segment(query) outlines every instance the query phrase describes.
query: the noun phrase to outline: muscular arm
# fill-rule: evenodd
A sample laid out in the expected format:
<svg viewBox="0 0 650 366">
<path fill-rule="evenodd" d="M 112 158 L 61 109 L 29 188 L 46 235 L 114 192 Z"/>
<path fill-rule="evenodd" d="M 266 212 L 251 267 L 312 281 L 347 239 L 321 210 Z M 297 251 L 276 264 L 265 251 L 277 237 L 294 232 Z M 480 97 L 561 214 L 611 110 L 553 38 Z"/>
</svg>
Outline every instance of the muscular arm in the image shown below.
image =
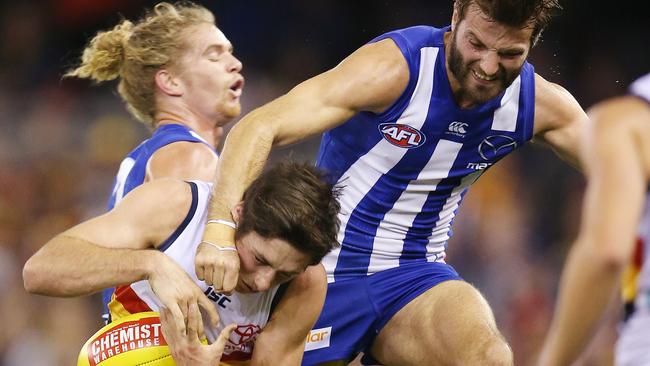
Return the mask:
<svg viewBox="0 0 650 366">
<path fill-rule="evenodd" d="M 585 158 L 588 182 L 583 211 L 583 221 L 578 238 L 572 248 L 563 273 L 556 311 L 541 359 L 541 365 L 570 365 L 585 347 L 604 311 L 620 278 L 620 274 L 629 261 L 635 242 L 636 230 L 642 210 L 648 178 L 648 153 L 641 150 L 650 142 L 650 112 L 643 102 L 630 98 L 621 98 L 598 106 L 590 113 L 594 120 L 594 125 L 587 136 Z"/>
<path fill-rule="evenodd" d="M 186 183 L 178 181 L 162 180 L 139 187 L 125 197 L 123 201 L 112 211 L 82 223 L 58 235 L 47 243 L 26 262 L 23 272 L 24 284 L 27 291 L 50 296 L 76 296 L 89 294 L 107 287 L 133 282 L 147 278 L 168 259 L 164 254 L 150 249 L 170 235 L 183 219 L 191 202 L 189 188 Z"/>
<path fill-rule="evenodd" d="M 244 191 L 259 174 L 266 161 L 272 147 L 290 144 L 330 129 L 342 123 L 360 111 L 380 112 L 388 108 L 401 94 L 406 87 L 409 77 L 408 65 L 401 52 L 392 40 L 385 40 L 361 47 L 333 69 L 302 83 L 285 95 L 253 111 L 242 119 L 228 134 L 220 161 L 210 213 L 211 218 L 230 219 L 230 209 L 241 200 Z M 206 236 L 232 241 L 234 233 L 221 225 L 209 225 L 207 229 L 216 231 L 212 236 L 206 229 Z"/>
<path fill-rule="evenodd" d="M 552 148 L 558 156 L 576 168 L 581 169 L 580 154 L 580 148 L 588 119 L 585 113 L 573 96 L 561 86 L 547 81 L 539 75 L 535 75 L 535 102 L 534 141 L 539 142 Z"/>
<path fill-rule="evenodd" d="M 208 146 L 202 143 L 183 141 L 178 141 L 165 146 L 159 149 L 155 152 L 147 163 L 145 180 L 149 181 L 162 178 L 174 178 L 184 180 L 195 180 L 210 181 L 214 180 L 218 158 L 215 152 Z"/>
<path fill-rule="evenodd" d="M 306 272 L 294 279 L 287 289 L 282 299 L 273 313 L 269 322 L 255 343 L 251 366 L 272 365 L 300 365 L 305 345 L 306 338 L 316 321 L 324 303 L 327 285 L 325 272 L 322 265 L 309 267 Z"/>
</svg>

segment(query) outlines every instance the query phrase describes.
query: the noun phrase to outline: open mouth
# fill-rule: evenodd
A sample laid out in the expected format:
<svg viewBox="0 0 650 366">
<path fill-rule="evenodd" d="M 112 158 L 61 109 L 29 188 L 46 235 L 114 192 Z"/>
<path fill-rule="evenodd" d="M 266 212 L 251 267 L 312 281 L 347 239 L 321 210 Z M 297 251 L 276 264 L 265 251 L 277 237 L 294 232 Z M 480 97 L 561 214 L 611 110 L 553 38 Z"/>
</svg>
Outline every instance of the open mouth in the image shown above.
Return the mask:
<svg viewBox="0 0 650 366">
<path fill-rule="evenodd" d="M 237 79 L 237 81 L 232 84 L 229 89 L 232 91 L 235 96 L 236 97 L 240 97 L 245 83 L 243 77 L 241 77 Z"/>
<path fill-rule="evenodd" d="M 472 74 L 473 74 L 475 78 L 479 79 L 481 81 L 486 82 L 490 82 L 496 80 L 496 75 L 489 77 L 478 73 L 474 70 L 472 70 Z"/>
</svg>

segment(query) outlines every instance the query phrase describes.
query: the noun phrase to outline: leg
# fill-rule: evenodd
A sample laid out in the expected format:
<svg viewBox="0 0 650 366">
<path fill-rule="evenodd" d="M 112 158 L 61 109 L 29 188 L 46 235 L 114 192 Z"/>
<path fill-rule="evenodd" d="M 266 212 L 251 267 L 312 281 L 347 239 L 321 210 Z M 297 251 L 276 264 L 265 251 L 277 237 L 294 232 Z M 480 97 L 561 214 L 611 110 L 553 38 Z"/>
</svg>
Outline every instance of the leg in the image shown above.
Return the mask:
<svg viewBox="0 0 650 366">
<path fill-rule="evenodd" d="M 382 329 L 372 345 L 371 352 L 372 356 L 383 364 L 388 365 L 513 365 L 513 359 L 511 350 L 497 329 L 493 315 L 487 302 L 475 288 L 463 281 L 446 281 L 431 288 L 410 302 L 395 314 Z"/>
</svg>

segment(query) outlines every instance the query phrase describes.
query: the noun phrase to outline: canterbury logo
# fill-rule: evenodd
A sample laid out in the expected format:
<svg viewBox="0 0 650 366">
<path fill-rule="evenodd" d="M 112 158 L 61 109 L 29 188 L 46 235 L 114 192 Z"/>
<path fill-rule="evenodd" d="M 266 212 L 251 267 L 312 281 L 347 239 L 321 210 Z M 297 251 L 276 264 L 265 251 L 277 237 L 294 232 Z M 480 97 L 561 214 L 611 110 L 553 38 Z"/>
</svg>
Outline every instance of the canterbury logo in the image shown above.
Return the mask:
<svg viewBox="0 0 650 366">
<path fill-rule="evenodd" d="M 469 126 L 467 125 L 469 124 L 461 122 L 455 121 L 451 123 L 450 123 L 448 127 L 448 131 L 460 134 L 464 134 L 468 131 L 465 129 Z"/>
</svg>

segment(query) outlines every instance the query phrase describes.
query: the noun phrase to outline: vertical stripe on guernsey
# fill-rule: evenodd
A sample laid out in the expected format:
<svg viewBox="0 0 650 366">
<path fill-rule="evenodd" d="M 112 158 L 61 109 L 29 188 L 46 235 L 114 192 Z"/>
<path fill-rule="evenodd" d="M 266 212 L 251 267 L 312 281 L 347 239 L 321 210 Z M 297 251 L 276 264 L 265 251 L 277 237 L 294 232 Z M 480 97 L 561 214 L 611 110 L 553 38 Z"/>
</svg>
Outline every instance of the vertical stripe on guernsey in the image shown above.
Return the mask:
<svg viewBox="0 0 650 366">
<path fill-rule="evenodd" d="M 422 221 L 422 210 L 419 215 L 414 215 L 416 207 L 422 207 L 432 195 L 425 193 L 436 191 L 440 182 L 447 176 L 463 144 L 444 140 L 440 140 L 426 166 L 420 173 L 416 179 L 412 180 L 395 203 L 392 209 L 386 214 L 377 231 L 373 245 L 373 249 L 369 265 L 373 272 L 395 267 L 399 265 L 399 258 L 392 253 L 409 251 L 407 247 L 402 248 L 406 238 L 415 239 L 416 246 L 424 248 L 428 242 L 427 238 L 431 231 L 432 224 L 415 225 L 414 220 L 419 217 Z M 429 232 L 424 235 L 417 235 L 421 240 L 412 237 L 419 227 Z M 383 248 L 390 249 L 384 253 Z M 408 228 L 408 232 L 403 231 Z"/>
<path fill-rule="evenodd" d="M 401 181 L 391 177 L 390 171 L 401 165 L 412 166 L 419 164 L 424 165 L 426 161 L 420 162 L 422 155 L 413 152 L 418 149 L 408 150 L 397 147 L 382 138 L 371 150 L 352 165 L 338 181 L 343 185 L 347 176 L 361 177 L 362 183 L 344 190 L 340 198 L 342 215 L 341 229 L 339 233 L 339 240 L 343 245 L 337 256 L 338 260 L 331 254 L 323 264 L 332 266 L 336 262 L 335 278 L 340 268 L 356 271 L 360 269 L 367 269 L 372 251 L 372 240 L 367 239 L 368 232 L 376 231 L 385 214 L 393 205 L 405 187 L 394 187 L 403 185 Z M 426 119 L 433 89 L 434 67 L 420 67 L 417 84 L 409 104 L 396 123 L 405 124 L 417 129 L 421 129 Z M 425 47 L 420 50 L 420 65 L 433 65 L 437 56 L 439 48 Z M 413 168 L 413 179 L 417 178 L 420 169 Z M 377 156 L 382 157 L 382 166 L 377 166 Z M 364 227 L 363 232 L 355 229 L 359 227 Z M 359 252 L 368 254 L 364 256 L 357 255 Z M 329 277 L 327 281 L 332 282 L 333 278 Z M 354 252 L 349 251 L 354 247 Z"/>
<path fill-rule="evenodd" d="M 516 131 L 519 108 L 519 103 L 521 83 L 521 76 L 518 76 L 506 90 L 500 102 L 500 107 L 495 111 L 492 126 L 492 130 L 495 130 L 512 132 Z"/>
</svg>

